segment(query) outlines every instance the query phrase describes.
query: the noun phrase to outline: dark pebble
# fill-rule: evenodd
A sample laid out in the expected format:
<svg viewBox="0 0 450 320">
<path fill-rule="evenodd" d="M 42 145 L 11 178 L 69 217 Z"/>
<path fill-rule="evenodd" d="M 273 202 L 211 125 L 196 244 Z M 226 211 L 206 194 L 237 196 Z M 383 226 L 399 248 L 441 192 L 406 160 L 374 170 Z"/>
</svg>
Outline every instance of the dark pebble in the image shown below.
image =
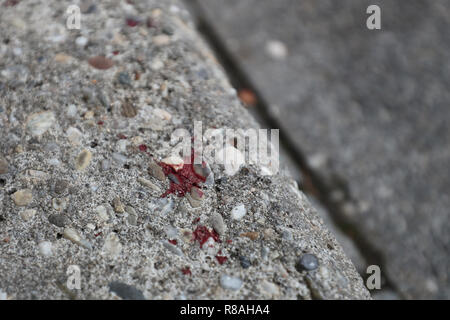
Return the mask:
<svg viewBox="0 0 450 320">
<path fill-rule="evenodd" d="M 126 300 L 145 300 L 145 298 L 142 292 L 136 288 L 130 285 L 120 282 L 118 282 L 114 281 L 116 282 L 111 282 L 109 285 L 109 289 L 112 293 L 113 292 L 123 299 Z"/>
<path fill-rule="evenodd" d="M 53 214 L 48 217 L 49 222 L 54 225 L 60 227 L 64 227 L 69 223 L 69 219 L 65 216 L 60 214 Z"/>
<path fill-rule="evenodd" d="M 312 254 L 304 254 L 299 260 L 297 264 L 296 265 L 297 270 L 301 272 L 302 271 L 310 271 L 314 270 L 318 268 L 319 262 L 316 256 Z"/>
<path fill-rule="evenodd" d="M 69 183 L 67 181 L 63 180 L 58 180 L 55 182 L 54 191 L 55 193 L 59 195 L 65 194 L 67 191 Z"/>
<path fill-rule="evenodd" d="M 131 87 L 132 83 L 131 84 L 131 79 L 128 73 L 124 72 L 120 72 L 118 75 L 117 80 L 118 80 L 120 84 Z"/>
<path fill-rule="evenodd" d="M 241 266 L 242 266 L 242 268 L 246 269 L 250 267 L 251 266 L 251 262 L 248 258 L 244 256 L 240 256 L 239 258 Z"/>
<path fill-rule="evenodd" d="M 177 176 L 173 174 L 170 173 L 168 176 L 169 180 L 176 184 L 180 184 L 180 182 Z"/>
</svg>

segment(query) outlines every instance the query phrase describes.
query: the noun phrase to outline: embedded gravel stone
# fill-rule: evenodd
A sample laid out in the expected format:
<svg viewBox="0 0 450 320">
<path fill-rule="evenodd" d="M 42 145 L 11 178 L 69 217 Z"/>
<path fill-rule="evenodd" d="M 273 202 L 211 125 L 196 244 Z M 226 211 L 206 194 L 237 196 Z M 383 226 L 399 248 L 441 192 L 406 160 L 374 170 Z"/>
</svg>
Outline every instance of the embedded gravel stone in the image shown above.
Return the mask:
<svg viewBox="0 0 450 320">
<path fill-rule="evenodd" d="M 237 277 L 233 277 L 228 275 L 222 275 L 220 279 L 220 283 L 223 288 L 226 289 L 235 291 L 240 289 L 242 287 L 243 283 L 241 279 Z"/>
<path fill-rule="evenodd" d="M 316 256 L 312 254 L 304 254 L 299 260 L 296 266 L 299 271 L 311 271 L 317 269 L 319 264 L 318 260 Z"/>
<path fill-rule="evenodd" d="M 19 206 L 26 206 L 31 203 L 31 202 L 33 199 L 33 195 L 31 190 L 29 189 L 22 189 L 13 193 L 11 197 L 16 205 Z"/>
</svg>

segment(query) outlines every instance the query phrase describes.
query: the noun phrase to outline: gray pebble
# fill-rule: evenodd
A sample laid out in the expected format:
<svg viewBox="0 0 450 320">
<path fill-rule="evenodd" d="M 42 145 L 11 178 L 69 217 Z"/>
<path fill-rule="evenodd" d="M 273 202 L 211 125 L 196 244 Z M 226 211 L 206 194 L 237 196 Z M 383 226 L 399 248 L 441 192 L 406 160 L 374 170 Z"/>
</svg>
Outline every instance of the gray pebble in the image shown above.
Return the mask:
<svg viewBox="0 0 450 320">
<path fill-rule="evenodd" d="M 319 264 L 318 260 L 316 256 L 312 254 L 304 254 L 299 260 L 297 264 L 296 265 L 297 270 L 301 272 L 302 271 L 311 271 L 317 269 L 317 268 Z"/>
<path fill-rule="evenodd" d="M 130 76 L 125 72 L 120 72 L 118 75 L 117 80 L 118 80 L 120 84 L 131 87 L 132 85 Z"/>
<path fill-rule="evenodd" d="M 112 293 L 113 292 L 123 299 L 126 300 L 145 300 L 145 298 L 142 292 L 133 286 L 121 282 L 117 282 L 115 281 L 110 283 L 109 284 L 109 289 Z"/>
<path fill-rule="evenodd" d="M 216 212 L 214 212 L 211 217 L 210 220 L 210 222 L 215 231 L 220 235 L 222 235 L 225 233 L 226 227 L 224 223 L 222 215 Z"/>
<path fill-rule="evenodd" d="M 246 269 L 250 267 L 251 265 L 251 261 L 245 256 L 239 256 L 240 263 L 242 268 Z"/>
<path fill-rule="evenodd" d="M 49 222 L 54 225 L 60 227 L 64 227 L 69 223 L 69 219 L 64 215 L 58 214 L 53 214 L 48 217 Z"/>
</svg>

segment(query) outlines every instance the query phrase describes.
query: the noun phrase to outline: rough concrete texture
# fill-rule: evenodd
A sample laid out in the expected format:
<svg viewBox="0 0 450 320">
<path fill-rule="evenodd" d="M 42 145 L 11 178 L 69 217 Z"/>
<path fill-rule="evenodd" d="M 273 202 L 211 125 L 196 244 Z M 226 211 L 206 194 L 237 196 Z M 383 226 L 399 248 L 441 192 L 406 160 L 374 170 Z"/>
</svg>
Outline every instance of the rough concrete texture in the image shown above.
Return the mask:
<svg viewBox="0 0 450 320">
<path fill-rule="evenodd" d="M 297 150 L 301 150 L 328 190 L 327 201 L 356 237 L 371 245 L 368 259 L 381 264 L 382 272 L 390 278 L 392 285 L 403 298 L 450 298 L 449 260 L 450 226 L 449 222 L 450 192 L 450 177 L 448 167 L 450 156 L 450 115 L 449 111 L 450 57 L 450 3 L 446 1 L 402 1 L 318 0 L 243 1 L 199 0 L 206 19 L 266 101 L 271 114 L 290 137 Z M 381 30 L 370 31 L 366 27 L 366 9 L 371 3 L 381 6 Z"/>
<path fill-rule="evenodd" d="M 257 124 L 242 107 L 222 70 L 195 31 L 187 11 L 175 1 L 109 1 L 80 3 L 83 12 L 81 30 L 66 30 L 64 12 L 71 1 L 39 1 L 35 0 L 2 7 L 0 11 L 0 142 L 0 292 L 9 299 L 239 299 L 273 298 L 296 299 L 365 299 L 370 297 L 353 265 L 291 178 L 283 174 L 265 176 L 258 165 L 244 165 L 235 175 L 226 175 L 221 165 L 209 163 L 215 178 L 204 189 L 204 197 L 160 197 L 169 187 L 169 182 L 152 162 L 170 156 L 174 147 L 169 138 L 176 128 L 193 129 L 193 120 L 201 120 L 205 127 L 258 128 Z M 81 272 L 81 290 L 67 288 L 67 271 L 70 265 L 78 265 Z M 307 264 L 310 271 L 302 270 L 298 262 L 305 253 L 313 254 L 319 261 Z M 212 235 L 202 248 L 194 236 L 195 230 Z M 213 225 L 221 235 L 212 231 Z"/>
</svg>

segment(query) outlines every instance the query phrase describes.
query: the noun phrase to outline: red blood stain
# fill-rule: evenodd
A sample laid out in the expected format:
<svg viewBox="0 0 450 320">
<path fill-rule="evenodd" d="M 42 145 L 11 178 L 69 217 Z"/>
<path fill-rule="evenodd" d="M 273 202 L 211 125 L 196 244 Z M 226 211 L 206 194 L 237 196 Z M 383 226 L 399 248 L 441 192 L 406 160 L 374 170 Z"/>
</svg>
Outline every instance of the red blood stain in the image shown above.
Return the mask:
<svg viewBox="0 0 450 320">
<path fill-rule="evenodd" d="M 206 243 L 209 238 L 213 238 L 214 241 L 219 242 L 220 242 L 219 236 L 215 230 L 210 230 L 205 226 L 203 226 L 199 225 L 193 233 L 194 239 L 195 241 L 196 239 L 199 243 L 201 248 L 202 248 L 204 243 Z"/>
<path fill-rule="evenodd" d="M 177 240 L 173 239 L 174 240 L 168 240 L 168 242 L 174 245 L 177 245 Z"/>
<path fill-rule="evenodd" d="M 103 233 L 101 232 L 98 233 L 93 236 L 97 237 Z"/>
<path fill-rule="evenodd" d="M 131 18 L 127 18 L 126 21 L 127 25 L 131 27 L 137 27 L 135 26 L 139 25 L 139 21 L 135 19 Z"/>
<path fill-rule="evenodd" d="M 141 144 L 140 146 L 139 144 L 139 150 L 143 152 L 146 152 L 147 150 L 147 146 L 145 144 Z"/>
<path fill-rule="evenodd" d="M 193 164 L 194 160 L 194 151 L 191 154 L 191 163 L 187 164 L 185 163 L 181 169 L 177 171 L 171 166 L 162 162 L 159 163 L 165 175 L 167 176 L 171 175 L 172 179 L 170 179 L 170 186 L 168 190 L 161 196 L 163 198 L 170 194 L 174 194 L 179 197 L 183 197 L 186 193 L 190 192 L 193 186 L 201 188 L 200 184 L 206 181 L 207 179 L 197 174 L 194 170 Z"/>
<path fill-rule="evenodd" d="M 229 239 L 225 241 L 228 243 L 229 244 L 233 243 L 232 242 L 232 240 Z"/>
<path fill-rule="evenodd" d="M 192 275 L 191 271 L 189 267 L 184 267 L 186 268 L 181 269 L 182 273 L 185 275 Z"/>
<path fill-rule="evenodd" d="M 124 134 L 120 133 L 116 136 L 120 139 L 127 139 L 127 138 Z"/>
<path fill-rule="evenodd" d="M 226 262 L 228 258 L 225 256 L 221 256 L 217 255 L 215 256 L 220 265 L 221 265 Z"/>
<path fill-rule="evenodd" d="M 198 218 L 194 219 L 193 224 L 197 224 L 200 220 L 199 216 Z"/>
<path fill-rule="evenodd" d="M 104 123 L 104 122 L 100 120 L 100 121 L 97 122 L 98 125 L 103 125 Z"/>
<path fill-rule="evenodd" d="M 116 50 L 112 52 L 114 56 L 115 55 L 119 55 L 117 54 L 121 53 L 117 50 Z"/>
</svg>

